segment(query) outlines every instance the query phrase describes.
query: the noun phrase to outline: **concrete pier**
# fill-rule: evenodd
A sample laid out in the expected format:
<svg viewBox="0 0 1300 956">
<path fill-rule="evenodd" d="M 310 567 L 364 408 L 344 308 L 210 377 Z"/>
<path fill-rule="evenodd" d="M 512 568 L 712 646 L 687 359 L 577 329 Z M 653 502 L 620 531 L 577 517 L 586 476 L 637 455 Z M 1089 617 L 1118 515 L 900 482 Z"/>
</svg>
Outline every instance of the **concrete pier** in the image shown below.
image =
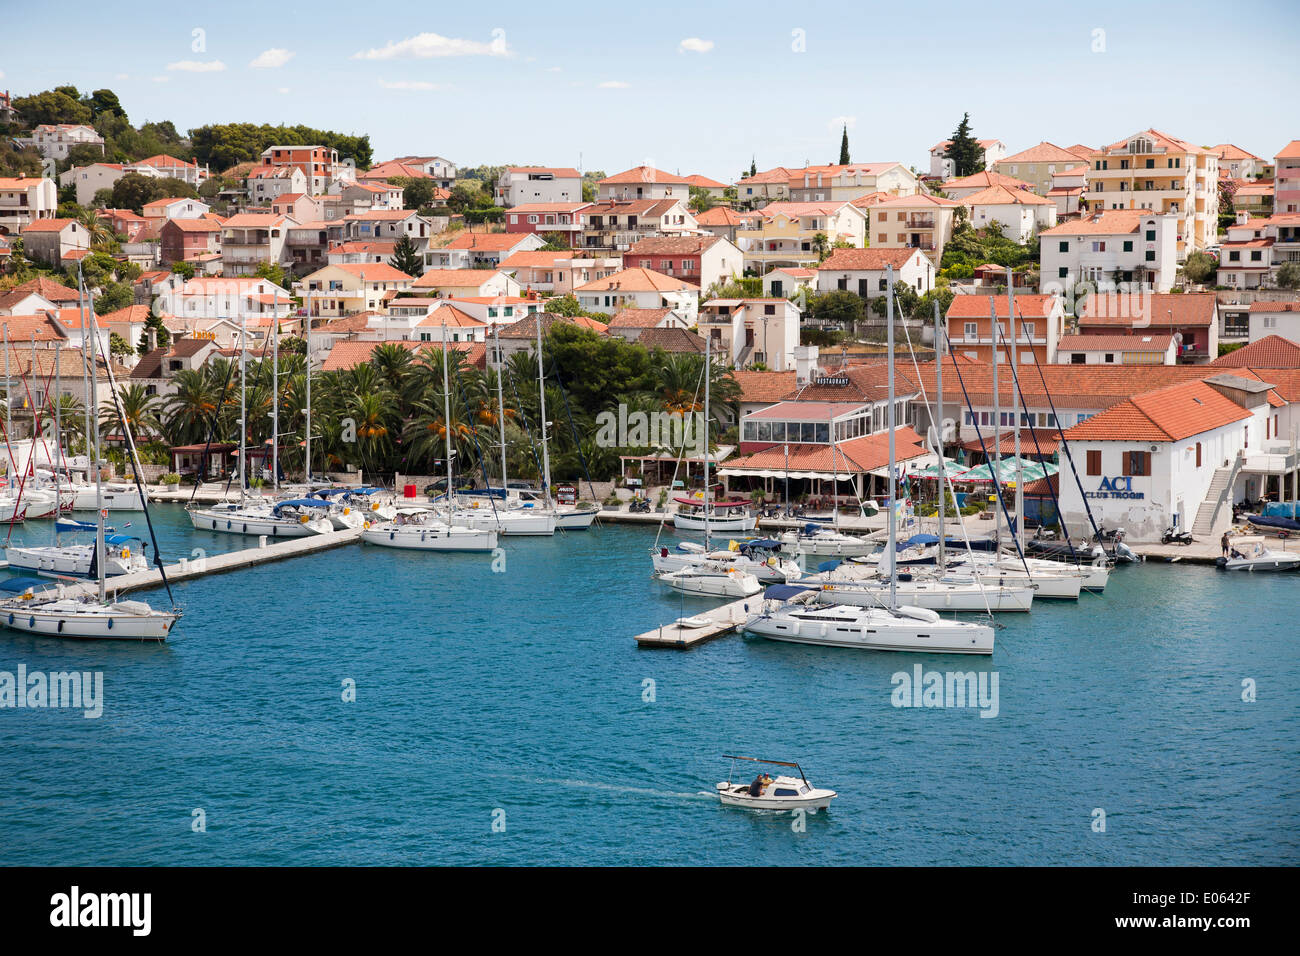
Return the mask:
<svg viewBox="0 0 1300 956">
<path fill-rule="evenodd" d="M 208 575 L 228 572 L 350 544 L 360 540 L 361 529 L 357 528 L 260 544 L 268 540 L 264 535 L 257 546 L 238 551 L 205 556 L 201 558 L 184 558 L 178 563 L 164 566 L 168 583 L 179 583 Z M 107 580 L 106 589 L 109 594 L 160 587 L 163 583 L 162 575 L 157 568 L 112 577 Z M 60 579 L 61 592 L 67 596 L 92 595 L 99 593 L 96 581 L 74 581 L 68 584 L 68 579 Z"/>
</svg>

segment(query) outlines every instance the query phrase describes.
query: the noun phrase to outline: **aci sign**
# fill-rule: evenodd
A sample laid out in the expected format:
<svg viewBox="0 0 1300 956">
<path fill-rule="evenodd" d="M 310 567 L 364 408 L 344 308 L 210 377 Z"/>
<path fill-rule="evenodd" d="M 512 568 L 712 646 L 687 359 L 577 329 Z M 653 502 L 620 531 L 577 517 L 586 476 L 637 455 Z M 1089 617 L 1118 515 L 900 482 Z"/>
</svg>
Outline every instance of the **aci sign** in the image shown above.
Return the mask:
<svg viewBox="0 0 1300 956">
<path fill-rule="evenodd" d="M 1085 497 L 1097 499 L 1144 499 L 1146 495 L 1142 492 L 1133 492 L 1132 487 L 1132 476 L 1118 476 L 1111 478 L 1103 477 L 1097 491 L 1085 493 Z"/>
</svg>

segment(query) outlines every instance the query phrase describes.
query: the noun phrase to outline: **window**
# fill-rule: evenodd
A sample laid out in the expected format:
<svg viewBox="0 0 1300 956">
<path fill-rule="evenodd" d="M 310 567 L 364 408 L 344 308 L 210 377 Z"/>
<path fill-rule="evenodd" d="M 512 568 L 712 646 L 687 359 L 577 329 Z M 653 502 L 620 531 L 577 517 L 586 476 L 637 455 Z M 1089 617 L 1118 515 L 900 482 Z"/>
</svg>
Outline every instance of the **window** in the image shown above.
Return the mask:
<svg viewBox="0 0 1300 956">
<path fill-rule="evenodd" d="M 1093 252 L 1106 252 L 1106 245 L 1104 241 L 1095 241 L 1091 244 Z"/>
<path fill-rule="evenodd" d="M 1068 267 L 1063 266 L 1058 268 L 1058 277 L 1063 278 L 1067 278 L 1069 273 Z"/>
<path fill-rule="evenodd" d="M 1130 239 L 1123 242 L 1122 251 L 1125 252 L 1133 252 L 1133 243 Z"/>
<path fill-rule="evenodd" d="M 1076 352 L 1077 353 L 1071 353 L 1071 364 L 1085 364 L 1086 362 L 1085 354 Z"/>
<path fill-rule="evenodd" d="M 1240 252 L 1235 250 L 1229 252 L 1228 257 L 1229 261 L 1235 262 L 1240 260 Z"/>
<path fill-rule="evenodd" d="M 1086 454 L 1086 474 L 1089 476 L 1099 476 L 1101 473 L 1101 450 L 1088 450 Z"/>
<path fill-rule="evenodd" d="M 877 242 L 881 244 L 887 243 L 888 239 L 886 233 L 879 233 L 878 235 Z"/>
<path fill-rule="evenodd" d="M 1251 250 L 1251 261 L 1261 261 L 1262 257 L 1262 252 L 1258 250 Z"/>
<path fill-rule="evenodd" d="M 1109 364 L 1114 364 L 1114 353 L 1104 353 L 1104 363 Z"/>
<path fill-rule="evenodd" d="M 1122 453 L 1122 474 L 1126 476 L 1149 476 L 1151 472 L 1151 456 L 1149 452 L 1139 451 L 1127 451 Z"/>
<path fill-rule="evenodd" d="M 1065 253 L 1069 251 L 1069 241 L 1059 241 L 1059 252 Z"/>
<path fill-rule="evenodd" d="M 968 339 L 974 339 L 978 337 L 978 325 L 974 322 L 968 322 L 964 324 L 964 336 Z"/>
<path fill-rule="evenodd" d="M 1156 259 L 1156 255 L 1154 250 L 1149 250 L 1145 252 L 1145 261 L 1150 262 L 1154 262 Z"/>
</svg>

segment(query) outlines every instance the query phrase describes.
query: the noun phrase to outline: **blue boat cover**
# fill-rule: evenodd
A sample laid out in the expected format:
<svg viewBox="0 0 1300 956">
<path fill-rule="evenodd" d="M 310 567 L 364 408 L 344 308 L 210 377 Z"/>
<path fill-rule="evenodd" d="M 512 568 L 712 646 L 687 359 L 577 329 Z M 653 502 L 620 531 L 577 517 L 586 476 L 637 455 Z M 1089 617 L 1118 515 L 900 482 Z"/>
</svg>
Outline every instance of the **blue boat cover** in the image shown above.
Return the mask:
<svg viewBox="0 0 1300 956">
<path fill-rule="evenodd" d="M 917 534 L 903 541 L 898 542 L 897 549 L 902 550 L 909 547 L 917 545 L 936 544 L 939 540 L 938 536 L 931 534 Z"/>
<path fill-rule="evenodd" d="M 787 600 L 805 591 L 814 590 L 814 588 L 802 585 L 782 584 L 768 586 L 764 593 L 764 598 L 774 600 Z"/>
<path fill-rule="evenodd" d="M 284 501 L 277 503 L 273 509 L 273 513 L 277 516 L 279 516 L 281 509 L 288 507 L 309 507 L 326 508 L 330 507 L 329 502 L 311 498 L 301 498 Z"/>
<path fill-rule="evenodd" d="M 29 590 L 40 590 L 52 586 L 50 581 L 38 578 L 28 577 L 9 578 L 0 582 L 0 591 L 16 594 L 22 594 Z"/>
<path fill-rule="evenodd" d="M 756 539 L 747 541 L 740 542 L 739 546 L 741 550 L 749 549 L 764 550 L 775 550 L 781 548 L 781 542 L 773 539 Z"/>
<path fill-rule="evenodd" d="M 106 543 L 113 544 L 125 544 L 134 541 L 138 542 L 144 547 L 144 542 L 141 538 L 124 534 L 114 534 L 105 536 Z"/>
<path fill-rule="evenodd" d="M 841 562 L 838 558 L 834 560 L 826 561 L 819 564 L 818 569 L 819 572 L 828 572 L 837 568 Z"/>
<path fill-rule="evenodd" d="M 57 519 L 55 526 L 56 532 L 87 532 L 94 533 L 97 529 L 97 524 L 89 522 L 83 522 L 71 519 Z M 115 530 L 111 527 L 105 526 L 105 533 L 110 533 Z"/>
<path fill-rule="evenodd" d="M 1294 502 L 1269 502 L 1263 507 L 1262 515 L 1270 517 L 1282 517 L 1294 519 L 1300 518 L 1300 514 L 1297 513 L 1297 504 Z"/>
</svg>

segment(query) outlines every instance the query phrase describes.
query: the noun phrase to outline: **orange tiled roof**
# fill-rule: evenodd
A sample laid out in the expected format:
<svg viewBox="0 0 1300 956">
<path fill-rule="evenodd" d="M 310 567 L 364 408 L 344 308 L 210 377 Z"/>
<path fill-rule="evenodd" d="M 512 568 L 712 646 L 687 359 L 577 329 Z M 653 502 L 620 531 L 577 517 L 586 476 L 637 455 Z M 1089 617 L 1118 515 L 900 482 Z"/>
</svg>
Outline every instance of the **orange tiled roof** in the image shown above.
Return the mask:
<svg viewBox="0 0 1300 956">
<path fill-rule="evenodd" d="M 1012 164 L 1053 163 L 1068 163 L 1072 165 L 1077 165 L 1081 156 L 1069 150 L 1049 142 L 1044 141 L 1032 147 L 997 161 L 995 165 Z"/>
<path fill-rule="evenodd" d="M 698 286 L 679 278 L 673 277 L 645 268 L 628 268 L 591 282 L 580 287 L 575 291 L 582 292 L 608 291 L 631 292 L 647 292 L 698 291 Z"/>
<path fill-rule="evenodd" d="M 887 466 L 889 461 L 889 436 L 885 431 L 838 442 L 835 446 L 823 445 L 789 444 L 788 466 L 790 471 L 805 471 L 866 473 Z M 777 444 L 753 454 L 727 461 L 724 467 L 741 471 L 752 470 L 758 471 L 781 470 L 787 468 L 786 445 Z M 901 462 L 927 455 L 921 436 L 908 426 L 895 428 L 896 460 Z"/>
<path fill-rule="evenodd" d="M 598 181 L 600 185 L 636 184 L 645 183 L 674 184 L 689 185 L 689 181 L 685 178 L 645 165 L 641 165 Z"/>
<path fill-rule="evenodd" d="M 1217 299 L 1214 292 L 1177 294 L 1161 293 L 1131 297 L 1125 296 L 1091 295 L 1085 301 L 1079 319 L 1080 330 L 1085 332 L 1094 328 L 1131 328 L 1138 330 L 1149 328 L 1208 327 L 1217 319 Z"/>
<path fill-rule="evenodd" d="M 792 371 L 779 372 L 775 371 L 733 370 L 732 375 L 741 388 L 739 401 L 743 403 L 776 403 L 793 390 L 796 385 L 796 373 Z"/>
<path fill-rule="evenodd" d="M 916 255 L 921 254 L 918 249 L 904 248 L 896 249 L 874 248 L 839 248 L 833 250 L 826 260 L 818 267 L 818 271 L 884 271 L 887 265 L 892 265 L 896 270 L 900 268 Z"/>
<path fill-rule="evenodd" d="M 1284 337 L 1274 334 L 1258 340 L 1215 359 L 1210 365 L 1216 367 L 1274 369 L 1300 369 L 1300 346 Z"/>
<path fill-rule="evenodd" d="M 1109 408 L 1067 430 L 1064 435 L 1071 441 L 1100 441 L 1173 442 L 1251 418 L 1251 413 L 1204 382 L 1198 380 L 1168 386 L 1136 395 Z"/>
<path fill-rule="evenodd" d="M 963 204 L 968 206 L 1017 204 L 1024 205 L 1056 205 L 1053 201 L 1037 195 L 1025 189 L 1013 188 L 998 184 L 984 189 L 961 200 Z"/>
</svg>

